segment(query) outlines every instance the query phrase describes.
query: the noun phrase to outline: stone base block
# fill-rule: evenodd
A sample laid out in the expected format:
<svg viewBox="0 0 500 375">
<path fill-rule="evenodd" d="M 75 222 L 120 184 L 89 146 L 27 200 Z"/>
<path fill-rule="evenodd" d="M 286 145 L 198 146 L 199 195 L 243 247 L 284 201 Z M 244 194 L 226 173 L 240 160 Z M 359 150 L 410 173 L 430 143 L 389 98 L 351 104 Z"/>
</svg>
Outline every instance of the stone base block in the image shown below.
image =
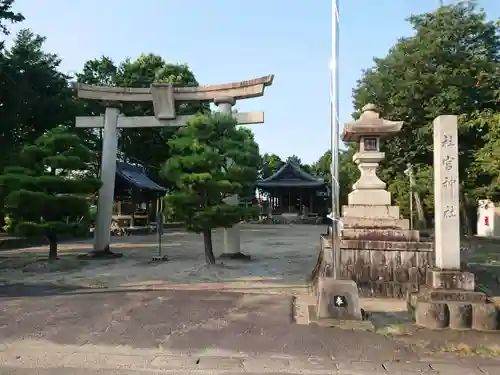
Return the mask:
<svg viewBox="0 0 500 375">
<path fill-rule="evenodd" d="M 399 219 L 400 215 L 399 208 L 398 206 L 384 205 L 371 205 L 365 204 L 350 205 L 342 207 L 342 217 L 368 218 L 393 219 Z"/>
<path fill-rule="evenodd" d="M 419 294 L 411 306 L 415 308 L 415 316 L 416 324 L 423 327 L 432 329 L 445 328 L 456 329 L 460 330 L 465 329 L 470 329 L 484 331 L 491 331 L 498 330 L 499 320 L 499 316 L 498 307 L 489 301 L 485 293 L 461 290 L 429 289 Z"/>
<path fill-rule="evenodd" d="M 448 303 L 449 317 L 449 328 L 458 330 L 471 328 L 472 322 L 472 304 L 454 303 Z"/>
<path fill-rule="evenodd" d="M 475 278 L 473 274 L 469 272 L 463 272 L 459 270 L 444 270 L 434 269 L 427 273 L 427 284 L 430 288 L 435 289 L 447 289 L 456 290 L 475 291 Z"/>
<path fill-rule="evenodd" d="M 499 329 L 499 313 L 498 308 L 495 304 L 491 303 L 486 303 L 484 304 L 476 304 L 472 305 L 472 329 L 480 331 L 495 331 Z"/>
<path fill-rule="evenodd" d="M 418 242 L 420 239 L 419 230 L 407 230 L 385 229 L 354 228 L 345 228 L 342 232 L 342 239 L 353 240 L 381 241 L 401 241 Z"/>
<path fill-rule="evenodd" d="M 409 219 L 368 218 L 350 217 L 344 216 L 341 220 L 344 228 L 344 230 L 350 228 L 356 229 L 361 228 L 380 229 L 409 230 Z"/>
<path fill-rule="evenodd" d="M 317 285 L 318 285 L 318 297 L 317 316 L 318 320 L 325 319 L 352 320 L 362 320 L 361 310 L 360 308 L 358 290 L 356 283 L 351 280 L 336 280 L 332 278 L 319 277 Z M 339 297 L 344 302 L 340 305 L 336 302 Z"/>
<path fill-rule="evenodd" d="M 420 301 L 416 303 L 415 312 L 415 321 L 416 325 L 427 328 L 434 329 L 439 329 L 446 328 L 449 324 L 449 312 L 446 303 L 442 303 L 424 302 Z"/>
</svg>

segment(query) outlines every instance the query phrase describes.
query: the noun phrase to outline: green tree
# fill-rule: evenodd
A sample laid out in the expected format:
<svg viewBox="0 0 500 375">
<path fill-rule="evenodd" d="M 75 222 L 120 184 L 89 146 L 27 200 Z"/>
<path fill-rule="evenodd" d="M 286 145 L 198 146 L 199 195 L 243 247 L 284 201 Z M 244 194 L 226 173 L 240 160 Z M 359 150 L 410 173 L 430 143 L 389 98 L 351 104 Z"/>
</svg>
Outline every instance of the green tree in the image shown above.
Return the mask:
<svg viewBox="0 0 500 375">
<path fill-rule="evenodd" d="M 4 199 L 6 212 L 8 219 L 7 230 L 16 235 L 30 237 L 46 237 L 49 243 L 49 260 L 54 261 L 57 257 L 57 246 L 59 237 L 63 234 L 75 235 L 84 233 L 88 230 L 89 208 L 88 196 L 95 193 L 100 185 L 100 181 L 93 178 L 83 177 L 78 173 L 86 169 L 92 153 L 82 143 L 77 135 L 66 132 L 64 128 L 56 128 L 39 137 L 34 145 L 26 146 L 22 151 L 19 158 L 20 166 L 7 168 L 0 177 L 0 193 Z"/>
<path fill-rule="evenodd" d="M 296 155 L 291 155 L 293 156 L 289 156 L 286 160 L 287 163 L 291 163 L 297 166 L 302 166 L 302 160 Z"/>
<path fill-rule="evenodd" d="M 473 2 L 462 2 L 458 4 L 441 7 L 434 12 L 411 16 L 409 20 L 415 32 L 413 36 L 402 39 L 391 48 L 387 56 L 375 59 L 375 66 L 364 73 L 354 91 L 354 104 L 357 111 L 370 102 L 379 106 L 385 118 L 406 121 L 402 132 L 395 137 L 385 140 L 382 147 L 387 156 L 381 168 L 380 176 L 389 183 L 404 171 L 408 162 L 414 165 L 431 165 L 433 161 L 432 154 L 432 120 L 442 114 L 470 115 L 477 111 L 499 110 L 498 91 L 500 84 L 500 24 L 487 20 L 487 15 L 476 8 Z M 472 159 L 466 150 L 478 150 L 484 142 L 480 129 L 461 125 L 459 141 L 460 159 L 460 174 L 462 182 L 469 175 Z M 467 193 L 462 185 L 462 201 Z"/>
<path fill-rule="evenodd" d="M 430 166 L 422 165 L 413 168 L 415 183 L 411 191 L 409 177 L 404 174 L 397 175 L 391 182 L 388 189 L 394 199 L 394 203 L 400 207 L 400 212 L 403 216 L 408 217 L 410 216 L 410 191 L 418 193 L 421 199 L 425 217 L 429 221 L 433 219 L 434 215 L 434 201 L 433 178 L 433 170 Z M 414 204 L 414 216 L 416 219 L 416 207 Z"/>
<path fill-rule="evenodd" d="M 286 160 L 287 163 L 291 163 L 299 167 L 306 172 L 312 174 L 314 174 L 313 170 L 311 165 L 302 163 L 302 162 L 301 158 L 296 155 L 291 155 L 293 156 L 289 156 Z"/>
<path fill-rule="evenodd" d="M 60 60 L 57 55 L 48 53 L 43 50 L 45 39 L 29 30 L 25 29 L 17 33 L 12 45 L 9 49 L 0 49 L 0 116 L 2 123 L 0 130 L 0 147 L 2 154 L 0 161 L 0 170 L 9 165 L 15 165 L 20 151 L 25 144 L 33 144 L 37 138 L 57 125 L 62 124 L 69 129 L 73 127 L 75 116 L 76 102 L 66 76 L 59 72 Z M 0 226 L 4 224 L 4 215 L 0 212 Z M 1 7 L 8 3 L 3 1 L 0 5 L 0 11 L 7 9 Z"/>
<path fill-rule="evenodd" d="M 470 127 L 478 130 L 482 130 L 483 147 L 475 150 L 469 150 L 472 155 L 472 167 L 468 170 L 469 174 L 464 182 L 472 196 L 471 198 L 475 200 L 480 199 L 490 199 L 495 202 L 500 202 L 500 112 L 486 111 L 476 112 L 470 115 L 462 117 L 463 127 Z M 470 182 L 475 185 L 469 186 Z M 473 182 L 480 182 L 475 184 Z"/>
<path fill-rule="evenodd" d="M 0 147 L 2 151 L 2 157 L 0 161 L 0 168 L 17 162 L 15 158 L 25 144 L 31 144 L 48 130 L 62 124 L 69 127 L 74 123 L 75 113 L 75 103 L 72 90 L 68 83 L 68 77 L 59 72 L 60 60 L 57 55 L 48 53 L 42 49 L 46 39 L 26 29 L 20 31 L 14 40 L 12 47 L 6 51 L 0 61 L 0 116 L 2 123 L 0 130 Z"/>
<path fill-rule="evenodd" d="M 261 158 L 260 174 L 260 178 L 264 179 L 269 177 L 278 171 L 278 170 L 284 163 L 278 155 L 265 153 Z"/>
<path fill-rule="evenodd" d="M 339 150 L 339 201 L 341 205 L 346 205 L 348 200 L 348 195 L 352 189 L 352 185 L 356 182 L 359 177 L 360 173 L 356 165 L 353 161 L 352 158 L 355 152 L 355 148 L 351 145 L 345 150 Z M 327 150 L 312 166 L 312 170 L 315 175 L 322 178 L 331 186 L 332 181 L 331 174 L 331 151 Z"/>
<path fill-rule="evenodd" d="M 231 116 L 218 113 L 205 115 L 199 115 L 189 121 L 186 127 L 179 130 L 178 135 L 168 142 L 174 154 L 163 165 L 162 174 L 171 181 L 175 182 L 173 188 L 165 198 L 166 216 L 171 220 L 184 221 L 188 230 L 203 234 L 205 256 L 208 264 L 215 264 L 212 244 L 212 230 L 221 227 L 230 227 L 239 222 L 247 211 L 239 206 L 226 203 L 226 198 L 244 193 L 250 186 L 254 186 L 258 177 L 259 155 L 258 145 L 248 136 L 248 132 L 242 129 L 236 128 L 236 120 Z"/>
<path fill-rule="evenodd" d="M 142 55 L 135 60 L 128 59 L 117 65 L 108 57 L 104 56 L 99 59 L 90 60 L 86 62 L 81 73 L 77 75 L 77 82 L 98 85 L 143 88 L 148 87 L 155 82 L 168 83 L 176 87 L 181 86 L 194 87 L 199 85 L 193 73 L 186 64 L 167 64 L 164 59 L 151 53 Z M 159 172 L 162 163 L 171 156 L 168 140 L 172 138 L 178 129 L 166 127 L 162 128 L 132 128 L 120 130 L 119 149 L 122 154 L 129 158 L 135 159 L 147 166 L 154 179 L 160 179 Z M 153 103 L 148 103 L 123 103 L 121 111 L 125 116 L 154 116 Z M 176 114 L 181 115 L 186 115 L 209 111 L 209 105 L 205 103 L 176 103 Z M 98 115 L 104 113 L 104 106 L 99 103 L 89 101 L 85 105 L 85 111 L 87 115 Z"/>
<path fill-rule="evenodd" d="M 315 163 L 314 162 L 312 167 L 313 171 L 317 176 L 322 178 L 331 185 L 331 164 L 332 160 L 331 155 L 331 150 L 327 150 Z"/>
<path fill-rule="evenodd" d="M 249 184 L 244 186 L 240 194 L 240 201 L 245 200 L 251 202 L 253 202 L 255 198 L 257 179 L 255 179 L 253 184 Z M 239 126 L 238 128 L 240 133 L 243 138 L 242 143 L 250 145 L 254 145 L 258 148 L 258 144 L 255 139 L 255 137 L 251 129 L 244 127 Z M 259 154 L 257 165 L 257 169 L 259 173 L 261 163 L 261 158 Z"/>
<path fill-rule="evenodd" d="M 302 164 L 301 167 L 304 171 L 310 174 L 314 175 L 314 174 L 313 170 L 312 165 L 308 164 Z"/>
</svg>

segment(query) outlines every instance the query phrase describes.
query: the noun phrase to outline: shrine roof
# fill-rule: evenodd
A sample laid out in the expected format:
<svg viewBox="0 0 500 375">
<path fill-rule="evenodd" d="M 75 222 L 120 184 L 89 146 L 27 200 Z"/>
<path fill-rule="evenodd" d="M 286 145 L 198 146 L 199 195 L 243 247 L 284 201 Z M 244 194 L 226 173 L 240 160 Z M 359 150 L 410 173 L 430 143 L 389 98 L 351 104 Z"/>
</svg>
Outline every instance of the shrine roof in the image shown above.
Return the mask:
<svg viewBox="0 0 500 375">
<path fill-rule="evenodd" d="M 122 161 L 117 161 L 116 174 L 127 182 L 131 184 L 138 189 L 147 190 L 160 193 L 166 193 L 167 189 L 157 184 L 153 181 L 147 176 L 144 168 L 140 166 L 133 165 Z"/>
<path fill-rule="evenodd" d="M 257 187 L 262 188 L 271 188 L 304 187 L 318 188 L 325 185 L 325 181 L 312 175 L 299 166 L 292 162 L 286 162 L 280 169 L 271 176 L 267 178 L 259 180 L 257 183 Z"/>
</svg>

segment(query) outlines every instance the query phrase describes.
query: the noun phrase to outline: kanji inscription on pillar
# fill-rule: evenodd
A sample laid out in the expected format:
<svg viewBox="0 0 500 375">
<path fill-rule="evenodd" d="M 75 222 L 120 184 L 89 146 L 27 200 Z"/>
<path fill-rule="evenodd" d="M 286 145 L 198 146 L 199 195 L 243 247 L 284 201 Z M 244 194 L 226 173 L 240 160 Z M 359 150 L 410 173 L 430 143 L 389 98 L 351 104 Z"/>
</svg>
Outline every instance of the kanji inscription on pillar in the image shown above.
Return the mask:
<svg viewBox="0 0 500 375">
<path fill-rule="evenodd" d="M 434 182 L 435 216 L 435 238 L 436 266 L 441 269 L 459 269 L 460 263 L 459 185 L 458 162 L 458 144 L 457 117 L 453 115 L 444 115 L 436 118 L 433 123 L 434 133 Z"/>
</svg>

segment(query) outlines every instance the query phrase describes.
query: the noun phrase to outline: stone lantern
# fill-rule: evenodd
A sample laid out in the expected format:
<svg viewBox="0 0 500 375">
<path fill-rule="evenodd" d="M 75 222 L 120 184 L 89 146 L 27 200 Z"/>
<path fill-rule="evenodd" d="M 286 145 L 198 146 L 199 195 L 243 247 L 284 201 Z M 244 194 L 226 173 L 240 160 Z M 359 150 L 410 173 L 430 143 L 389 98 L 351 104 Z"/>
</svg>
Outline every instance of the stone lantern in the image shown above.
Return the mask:
<svg viewBox="0 0 500 375">
<path fill-rule="evenodd" d="M 386 184 L 377 177 L 376 170 L 380 161 L 384 160 L 385 154 L 380 151 L 381 139 L 388 136 L 395 135 L 402 129 L 403 122 L 391 121 L 381 118 L 378 109 L 372 104 L 368 104 L 362 108 L 362 114 L 358 120 L 345 124 L 342 140 L 349 142 L 356 142 L 358 149 L 352 160 L 357 164 L 361 174 L 348 197 L 348 204 L 342 207 L 341 225 L 339 250 L 335 248 L 338 273 L 342 279 L 350 279 L 356 282 L 359 294 L 364 297 L 403 298 L 418 289 L 418 285 L 425 285 L 428 266 L 433 264 L 433 241 L 420 241 L 420 232 L 409 228 L 409 220 L 400 217 L 399 206 L 391 206 L 391 195 L 386 189 Z M 322 254 L 332 254 L 333 242 L 327 238 L 322 241 Z"/>
<path fill-rule="evenodd" d="M 386 120 L 380 117 L 379 111 L 375 105 L 371 104 L 367 104 L 362 109 L 362 114 L 359 119 L 353 122 L 345 124 L 343 136 L 343 141 L 348 142 L 356 142 L 358 145 L 358 150 L 352 160 L 357 164 L 361 174 L 359 179 L 353 186 L 353 190 L 348 196 L 348 206 L 391 206 L 391 195 L 386 189 L 386 184 L 375 174 L 380 161 L 384 160 L 385 154 L 380 149 L 380 141 L 382 137 L 393 135 L 399 132 L 403 125 L 403 121 L 392 121 Z"/>
</svg>

